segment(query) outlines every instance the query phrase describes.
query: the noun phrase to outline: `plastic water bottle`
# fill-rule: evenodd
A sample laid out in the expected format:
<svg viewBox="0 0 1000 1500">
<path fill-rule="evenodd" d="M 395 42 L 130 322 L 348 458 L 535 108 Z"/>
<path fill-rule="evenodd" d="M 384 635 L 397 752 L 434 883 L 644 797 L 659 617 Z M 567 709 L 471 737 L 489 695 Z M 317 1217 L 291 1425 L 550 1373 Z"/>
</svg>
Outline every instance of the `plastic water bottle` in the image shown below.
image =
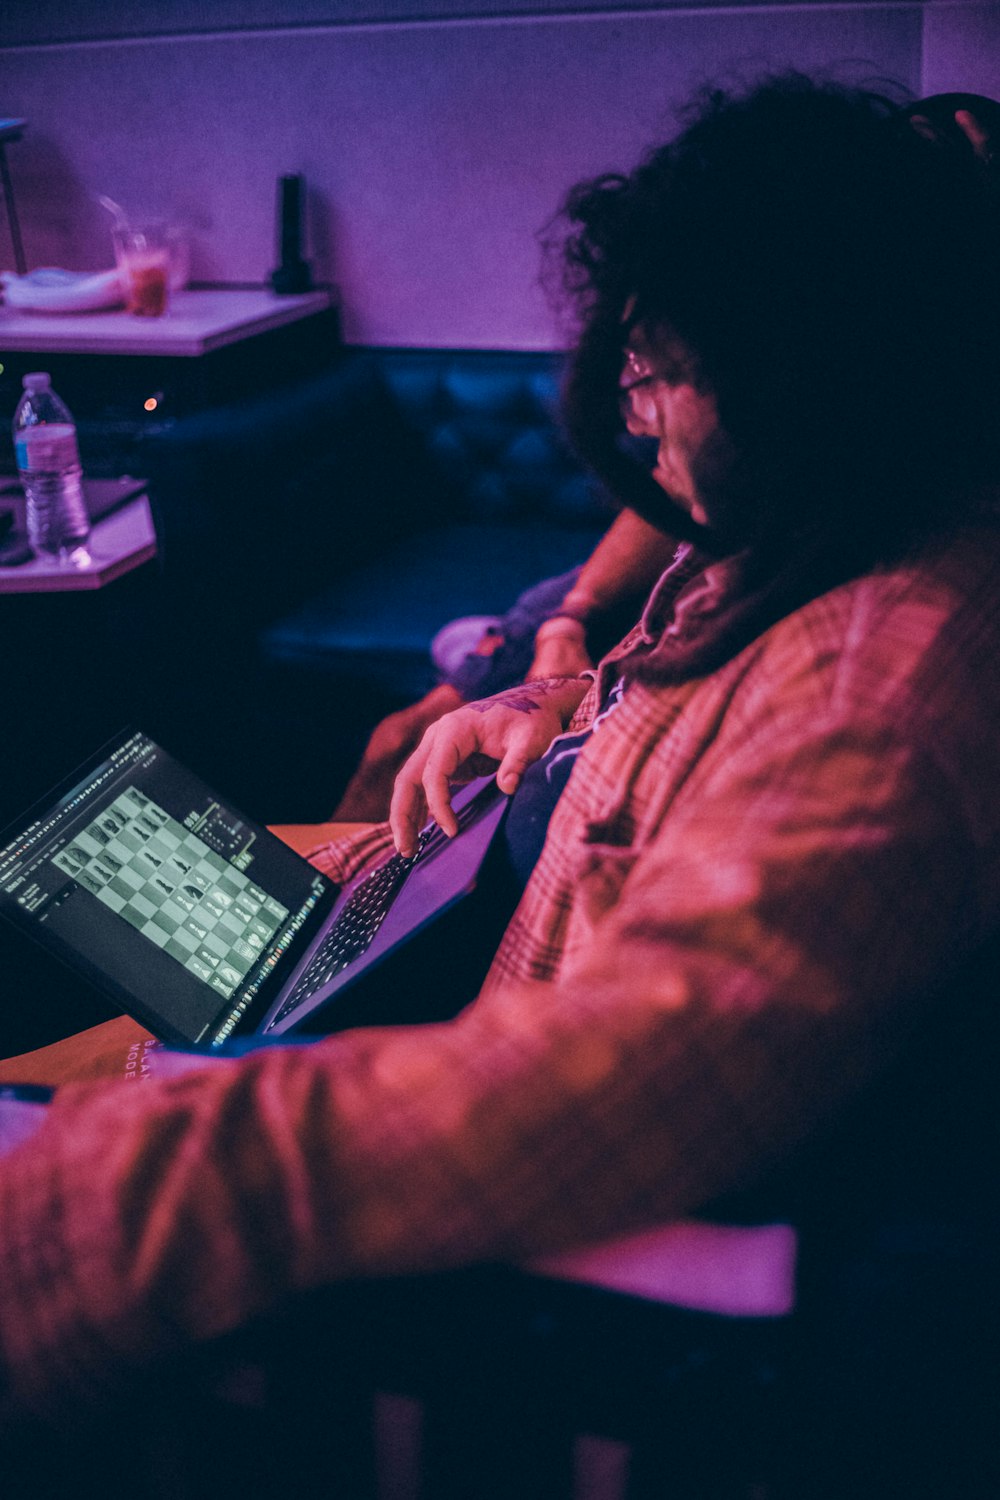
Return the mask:
<svg viewBox="0 0 1000 1500">
<path fill-rule="evenodd" d="M 90 524 L 82 487 L 82 475 L 75 424 L 69 410 L 52 389 L 48 372 L 25 374 L 23 381 L 24 392 L 14 415 L 13 430 L 16 460 L 26 497 L 26 522 L 29 541 L 35 552 L 73 561 L 85 561 Z"/>
</svg>

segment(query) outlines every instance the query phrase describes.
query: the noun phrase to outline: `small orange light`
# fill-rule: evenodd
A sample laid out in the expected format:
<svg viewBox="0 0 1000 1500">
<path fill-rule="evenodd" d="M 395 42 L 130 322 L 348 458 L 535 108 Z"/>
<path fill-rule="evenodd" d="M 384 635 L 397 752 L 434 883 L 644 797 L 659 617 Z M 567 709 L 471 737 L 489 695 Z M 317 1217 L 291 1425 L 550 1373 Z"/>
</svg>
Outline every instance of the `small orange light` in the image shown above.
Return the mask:
<svg viewBox="0 0 1000 1500">
<path fill-rule="evenodd" d="M 157 409 L 158 403 L 157 398 L 151 397 L 145 400 L 143 404 L 146 411 L 151 412 Z"/>
</svg>

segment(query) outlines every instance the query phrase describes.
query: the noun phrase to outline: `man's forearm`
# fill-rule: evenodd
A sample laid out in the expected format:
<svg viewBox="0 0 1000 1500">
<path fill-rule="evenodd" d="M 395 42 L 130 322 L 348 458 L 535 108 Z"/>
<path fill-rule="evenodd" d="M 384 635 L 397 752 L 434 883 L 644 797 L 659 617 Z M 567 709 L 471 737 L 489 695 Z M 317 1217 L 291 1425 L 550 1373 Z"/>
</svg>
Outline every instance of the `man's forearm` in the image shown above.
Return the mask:
<svg viewBox="0 0 1000 1500">
<path fill-rule="evenodd" d="M 560 676 L 535 679 L 508 689 L 491 697 L 474 702 L 468 706 L 477 713 L 486 714 L 492 711 L 510 710 L 529 715 L 547 709 L 556 712 L 565 730 L 590 687 L 589 679 L 575 676 L 571 677 Z"/>
<path fill-rule="evenodd" d="M 620 513 L 584 565 L 576 582 L 564 599 L 562 608 L 569 615 L 585 623 L 591 617 L 611 610 L 630 597 L 648 592 L 672 559 L 677 543 L 628 508 Z"/>
</svg>

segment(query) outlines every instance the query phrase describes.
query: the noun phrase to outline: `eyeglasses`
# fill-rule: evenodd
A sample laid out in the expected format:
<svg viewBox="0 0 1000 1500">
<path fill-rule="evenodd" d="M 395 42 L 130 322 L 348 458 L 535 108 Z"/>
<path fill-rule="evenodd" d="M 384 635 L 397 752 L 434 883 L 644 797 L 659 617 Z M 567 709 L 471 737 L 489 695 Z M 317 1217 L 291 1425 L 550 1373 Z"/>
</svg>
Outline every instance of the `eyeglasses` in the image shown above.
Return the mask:
<svg viewBox="0 0 1000 1500">
<path fill-rule="evenodd" d="M 623 372 L 631 374 L 633 378 L 620 382 L 618 394 L 619 407 L 623 420 L 627 421 L 634 410 L 634 393 L 651 385 L 661 377 L 651 370 L 647 362 L 632 349 L 626 348 L 625 353 L 625 368 Z"/>
<path fill-rule="evenodd" d="M 618 394 L 619 407 L 623 420 L 627 420 L 634 410 L 634 392 L 650 386 L 660 378 L 653 374 L 646 374 L 638 377 L 628 383 L 619 385 Z"/>
</svg>

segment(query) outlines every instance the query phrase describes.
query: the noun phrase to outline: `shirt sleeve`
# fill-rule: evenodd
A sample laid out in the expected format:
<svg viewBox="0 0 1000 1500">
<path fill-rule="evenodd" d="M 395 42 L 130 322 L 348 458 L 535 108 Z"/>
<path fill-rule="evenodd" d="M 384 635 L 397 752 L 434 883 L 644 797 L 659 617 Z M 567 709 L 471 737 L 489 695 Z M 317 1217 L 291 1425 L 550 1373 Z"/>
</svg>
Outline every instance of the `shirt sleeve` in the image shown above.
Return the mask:
<svg viewBox="0 0 1000 1500">
<path fill-rule="evenodd" d="M 322 873 L 339 885 L 345 885 L 376 859 L 391 851 L 393 844 L 390 826 L 385 822 L 364 826 L 360 829 L 327 843 L 321 843 L 305 851 L 305 857 Z"/>
<path fill-rule="evenodd" d="M 389 1275 L 526 1257 L 675 1218 L 742 1184 L 800 1140 L 861 1084 L 902 1027 L 913 991 L 938 975 L 983 919 L 983 869 L 948 779 L 921 749 L 895 741 L 884 725 L 850 727 L 813 719 L 749 740 L 640 851 L 584 842 L 579 849 L 581 899 L 593 932 L 556 983 L 498 987 L 447 1025 L 352 1032 L 314 1044 L 280 1046 L 137 1088 L 74 1086 L 61 1091 L 34 1139 L 0 1162 L 0 1384 L 23 1409 L 47 1410 L 68 1393 L 101 1390 L 170 1351 L 223 1334 L 292 1293 L 353 1276 Z"/>
</svg>

